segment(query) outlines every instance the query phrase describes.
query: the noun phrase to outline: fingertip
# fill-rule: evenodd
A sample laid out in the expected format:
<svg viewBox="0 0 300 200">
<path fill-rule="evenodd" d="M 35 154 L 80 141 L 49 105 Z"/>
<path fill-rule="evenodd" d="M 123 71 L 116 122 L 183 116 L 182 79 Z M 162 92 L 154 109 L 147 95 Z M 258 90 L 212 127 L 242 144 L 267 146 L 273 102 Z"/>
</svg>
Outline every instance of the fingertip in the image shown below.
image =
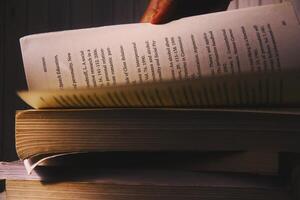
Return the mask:
<svg viewBox="0 0 300 200">
<path fill-rule="evenodd" d="M 140 21 L 140 22 L 145 23 L 159 24 L 163 22 L 170 11 L 173 4 L 173 0 L 151 0 L 143 16 Z"/>
</svg>

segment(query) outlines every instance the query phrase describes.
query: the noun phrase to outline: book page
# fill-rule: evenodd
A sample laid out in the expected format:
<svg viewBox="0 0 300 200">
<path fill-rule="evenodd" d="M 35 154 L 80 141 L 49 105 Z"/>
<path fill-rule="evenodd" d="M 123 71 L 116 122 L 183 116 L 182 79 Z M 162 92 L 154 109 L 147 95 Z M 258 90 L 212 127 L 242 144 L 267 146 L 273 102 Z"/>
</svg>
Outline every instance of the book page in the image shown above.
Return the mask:
<svg viewBox="0 0 300 200">
<path fill-rule="evenodd" d="M 163 25 L 139 24 L 122 25 L 48 33 L 28 36 L 21 38 L 22 53 L 29 90 L 92 88 L 122 84 L 133 84 L 166 80 L 194 79 L 206 76 L 214 76 L 222 74 L 236 75 L 243 73 L 254 72 L 263 73 L 269 71 L 281 71 L 299 68 L 300 59 L 298 55 L 300 48 L 300 28 L 292 7 L 289 3 L 280 4 L 204 15 L 186 18 Z"/>
<path fill-rule="evenodd" d="M 299 75 L 300 27 L 290 2 L 281 4 L 216 13 L 186 18 L 163 25 L 139 24 L 122 25 L 40 34 L 28 36 L 21 39 L 22 52 L 29 89 L 34 92 L 20 93 L 22 98 L 35 108 L 66 107 L 99 107 L 148 106 L 152 107 L 161 106 L 202 106 L 269 105 L 296 104 L 300 102 L 298 93 Z M 58 91 L 51 90 L 66 90 L 66 93 Z"/>
<path fill-rule="evenodd" d="M 300 91 L 299 76 L 297 72 L 293 73 L 288 73 L 278 72 L 266 74 L 251 74 L 235 76 L 228 75 L 226 76 L 205 77 L 196 80 L 168 81 L 130 85 L 125 85 L 90 89 L 64 90 L 58 90 L 28 91 L 20 92 L 19 96 L 33 108 L 80 108 L 103 107 L 214 107 L 218 106 L 221 107 L 225 106 L 229 107 L 244 106 L 287 106 L 299 106 L 300 98 L 300 93 L 294 91 Z"/>
</svg>

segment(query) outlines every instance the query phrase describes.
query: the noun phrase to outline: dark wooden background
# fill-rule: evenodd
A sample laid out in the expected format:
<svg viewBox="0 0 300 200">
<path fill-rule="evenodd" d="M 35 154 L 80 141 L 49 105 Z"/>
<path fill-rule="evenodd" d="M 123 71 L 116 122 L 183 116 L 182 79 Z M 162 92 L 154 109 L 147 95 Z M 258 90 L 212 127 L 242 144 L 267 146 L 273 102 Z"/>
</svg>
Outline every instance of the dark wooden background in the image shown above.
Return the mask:
<svg viewBox="0 0 300 200">
<path fill-rule="evenodd" d="M 15 111 L 19 109 L 24 109 L 29 108 L 16 96 L 16 91 L 26 88 L 26 83 L 21 56 L 19 42 L 19 38 L 25 35 L 36 33 L 98 26 L 125 23 L 138 22 L 147 5 L 148 0 L 0 0 L 0 106 L 0 160 L 10 161 L 17 159 L 14 142 L 14 122 Z"/>
</svg>

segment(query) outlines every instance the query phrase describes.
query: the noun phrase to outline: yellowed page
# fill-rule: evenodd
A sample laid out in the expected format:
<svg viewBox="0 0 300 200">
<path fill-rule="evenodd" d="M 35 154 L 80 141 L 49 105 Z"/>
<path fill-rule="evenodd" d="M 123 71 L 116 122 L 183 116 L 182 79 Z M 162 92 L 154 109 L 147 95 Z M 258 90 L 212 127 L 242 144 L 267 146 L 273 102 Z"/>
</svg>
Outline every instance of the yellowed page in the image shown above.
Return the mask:
<svg viewBox="0 0 300 200">
<path fill-rule="evenodd" d="M 275 73 L 265 74 L 259 73 L 236 76 L 226 75 L 228 76 L 210 77 L 195 80 L 175 81 L 167 81 L 154 83 L 150 83 L 116 86 L 91 89 L 69 90 L 29 91 L 20 92 L 19 94 L 22 99 L 34 108 L 78 108 L 101 107 L 192 107 L 239 106 L 258 106 L 256 105 L 281 106 L 290 105 L 299 106 L 300 98 L 300 86 L 299 71 L 285 73 Z"/>
</svg>

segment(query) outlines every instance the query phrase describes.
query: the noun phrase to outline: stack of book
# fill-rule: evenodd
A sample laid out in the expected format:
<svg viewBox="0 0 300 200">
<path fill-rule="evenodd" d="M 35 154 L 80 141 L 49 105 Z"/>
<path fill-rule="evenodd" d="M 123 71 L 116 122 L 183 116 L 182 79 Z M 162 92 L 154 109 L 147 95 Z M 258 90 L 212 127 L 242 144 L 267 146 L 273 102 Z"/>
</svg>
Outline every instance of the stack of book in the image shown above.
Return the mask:
<svg viewBox="0 0 300 200">
<path fill-rule="evenodd" d="M 131 199 L 225 199 L 249 199 L 253 200 L 272 199 L 290 199 L 297 196 L 296 188 L 299 184 L 299 174 L 294 162 L 287 166 L 281 164 L 282 153 L 300 152 L 300 134 L 300 67 L 300 26 L 292 2 L 210 14 L 186 18 L 163 25 L 135 24 L 112 26 L 32 35 L 21 38 L 21 47 L 29 91 L 19 92 L 20 97 L 35 109 L 16 112 L 16 151 L 23 162 L 1 163 L 0 169 L 1 179 L 6 179 L 6 199 L 108 199 L 112 200 Z M 293 174 L 290 180 L 286 174 Z"/>
</svg>

